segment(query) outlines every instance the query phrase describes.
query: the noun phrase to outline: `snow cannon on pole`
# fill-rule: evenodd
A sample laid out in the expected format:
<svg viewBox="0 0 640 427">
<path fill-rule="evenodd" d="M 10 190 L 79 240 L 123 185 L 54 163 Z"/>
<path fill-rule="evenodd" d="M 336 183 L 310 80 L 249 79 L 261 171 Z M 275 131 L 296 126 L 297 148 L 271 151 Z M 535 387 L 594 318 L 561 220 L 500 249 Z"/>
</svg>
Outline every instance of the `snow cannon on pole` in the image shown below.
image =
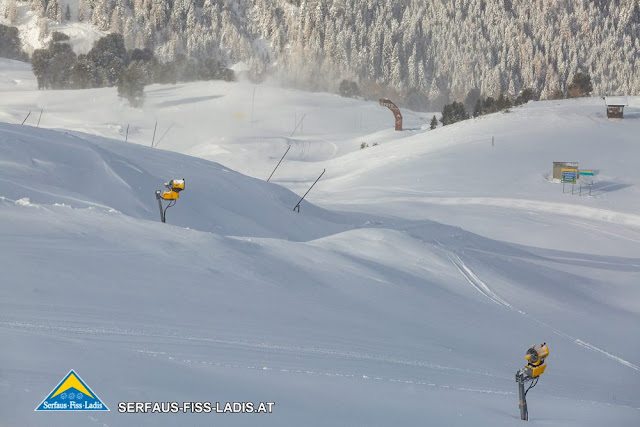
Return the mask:
<svg viewBox="0 0 640 427">
<path fill-rule="evenodd" d="M 526 397 L 528 391 L 537 385 L 540 376 L 545 372 L 546 368 L 545 360 L 549 354 L 549 350 L 546 343 L 538 345 L 534 345 L 527 350 L 525 357 L 528 363 L 525 367 L 517 371 L 515 378 L 519 389 L 519 404 L 521 420 L 528 420 L 528 411 Z M 530 382 L 531 383 L 525 391 L 525 384 Z"/>
<path fill-rule="evenodd" d="M 168 208 L 173 207 L 176 203 L 179 197 L 179 193 L 184 190 L 185 184 L 185 179 L 174 179 L 164 184 L 167 189 L 163 191 L 157 190 L 155 194 L 157 199 L 160 212 L 161 220 L 164 224 L 166 221 L 166 212 Z M 167 203 L 166 207 L 163 207 L 163 201 L 166 201 Z"/>
</svg>

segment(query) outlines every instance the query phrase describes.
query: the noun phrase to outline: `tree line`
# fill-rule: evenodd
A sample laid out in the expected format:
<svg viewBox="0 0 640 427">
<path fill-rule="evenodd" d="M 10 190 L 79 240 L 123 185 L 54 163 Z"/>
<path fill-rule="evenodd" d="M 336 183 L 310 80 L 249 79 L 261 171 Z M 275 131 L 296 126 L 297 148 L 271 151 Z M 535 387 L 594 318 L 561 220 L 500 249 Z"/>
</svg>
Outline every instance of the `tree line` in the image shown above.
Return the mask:
<svg viewBox="0 0 640 427">
<path fill-rule="evenodd" d="M 540 94 L 536 92 L 531 88 L 525 88 L 521 92 L 514 100 L 502 93 L 496 98 L 491 96 L 483 97 L 476 91 L 470 91 L 464 102 L 459 102 L 455 101 L 445 105 L 442 111 L 442 116 L 440 120 L 443 126 L 455 123 L 470 118 L 468 111 L 471 111 L 474 118 L 487 114 L 503 111 L 508 111 L 509 108 L 525 104 L 530 101 L 536 101 L 540 99 Z M 559 90 L 554 91 L 549 97 L 549 99 L 559 99 L 585 97 L 590 95 L 593 90 L 590 74 L 586 73 L 578 72 L 573 77 L 566 92 Z M 437 126 L 435 115 L 431 122 L 431 130 Z"/>
<path fill-rule="evenodd" d="M 525 88 L 531 88 L 544 99 L 567 92 L 570 77 L 582 69 L 593 77 L 594 92 L 598 94 L 636 94 L 640 89 L 639 57 L 640 5 L 637 0 L 587 1 L 532 0 L 528 1 L 444 0 L 152 0 L 79 0 L 69 13 L 70 20 L 91 23 L 101 30 L 123 34 L 127 50 L 150 48 L 161 60 L 173 60 L 180 54 L 193 58 L 211 57 L 228 64 L 244 61 L 254 79 L 277 76 L 291 86 L 307 90 L 339 91 L 342 80 L 357 83 L 361 95 L 371 99 L 385 97 L 414 110 L 438 111 L 446 103 L 463 98 L 471 89 L 496 98 L 502 93 L 513 99 Z M 27 0 L 30 10 L 43 21 L 68 19 L 60 0 Z M 352 88 L 344 87 L 343 92 L 353 93 Z M 17 0 L 5 0 L 7 5 Z"/>
<path fill-rule="evenodd" d="M 36 77 L 39 89 L 81 89 L 117 86 L 119 96 L 128 99 L 133 106 L 141 106 L 144 96 L 144 86 L 154 83 L 175 83 L 179 81 L 212 80 L 234 81 L 234 73 L 222 62 L 212 59 L 189 59 L 183 55 L 177 55 L 172 61 L 164 62 L 157 59 L 150 48 L 126 50 L 122 34 L 113 33 L 99 39 L 87 54 L 76 55 L 71 47 L 68 35 L 54 31 L 47 48 L 34 50 L 31 59 L 33 71 Z"/>
</svg>

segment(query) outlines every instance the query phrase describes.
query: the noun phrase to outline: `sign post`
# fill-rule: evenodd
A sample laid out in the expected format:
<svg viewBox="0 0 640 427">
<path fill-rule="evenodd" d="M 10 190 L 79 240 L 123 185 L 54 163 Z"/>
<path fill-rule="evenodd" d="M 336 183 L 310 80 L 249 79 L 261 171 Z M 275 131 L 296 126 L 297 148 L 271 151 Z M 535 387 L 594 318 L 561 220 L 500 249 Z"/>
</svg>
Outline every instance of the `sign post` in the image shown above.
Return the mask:
<svg viewBox="0 0 640 427">
<path fill-rule="evenodd" d="M 578 174 L 578 170 L 576 169 L 570 168 L 572 169 L 563 168 L 562 171 L 563 195 L 565 192 L 565 183 L 571 183 L 572 185 L 572 195 L 573 193 L 574 185 L 575 185 L 577 178 Z"/>
<path fill-rule="evenodd" d="M 579 176 L 581 177 L 580 184 L 580 194 L 581 196 L 582 178 L 583 176 L 585 179 L 585 183 L 589 183 L 589 196 L 591 196 L 593 183 L 595 174 L 593 170 L 579 170 Z"/>
</svg>

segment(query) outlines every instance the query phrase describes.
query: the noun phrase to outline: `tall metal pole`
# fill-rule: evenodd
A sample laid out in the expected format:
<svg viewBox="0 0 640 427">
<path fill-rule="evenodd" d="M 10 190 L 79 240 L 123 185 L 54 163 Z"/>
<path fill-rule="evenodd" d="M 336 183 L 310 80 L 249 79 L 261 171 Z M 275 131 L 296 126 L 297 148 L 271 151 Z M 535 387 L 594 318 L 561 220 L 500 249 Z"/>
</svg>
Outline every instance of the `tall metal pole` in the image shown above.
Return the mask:
<svg viewBox="0 0 640 427">
<path fill-rule="evenodd" d="M 254 113 L 255 95 L 256 89 L 254 86 L 253 93 L 252 101 L 251 114 L 251 122 L 253 125 L 254 117 Z"/>
<path fill-rule="evenodd" d="M 154 145 L 155 137 L 157 126 L 157 120 L 155 123 L 153 135 L 151 146 L 153 149 Z"/>
<path fill-rule="evenodd" d="M 293 209 L 295 211 L 297 210 L 298 214 L 300 210 L 300 204 L 304 199 L 306 196 L 316 184 L 326 171 L 326 169 L 323 170 L 323 171 L 313 184 L 302 197 Z"/>
<path fill-rule="evenodd" d="M 156 191 L 156 197 L 157 199 L 162 223 L 165 223 L 165 218 L 164 211 L 162 205 L 160 193 L 160 191 Z"/>
<path fill-rule="evenodd" d="M 38 128 L 39 126 L 42 115 L 43 111 L 43 107 L 41 110 L 41 113 L 40 113 L 37 125 Z"/>
<path fill-rule="evenodd" d="M 24 124 L 29 116 L 30 116 L 31 112 L 30 110 L 27 115 L 21 124 L 21 125 L 25 125 Z"/>
<path fill-rule="evenodd" d="M 171 129 L 173 127 L 174 123 L 172 121 L 172 124 L 170 126 L 161 137 L 157 143 L 156 142 L 155 146 L 156 148 L 163 139 L 166 135 Z"/>
<path fill-rule="evenodd" d="M 516 375 L 516 380 L 518 384 L 519 396 L 519 405 L 521 420 L 528 420 L 528 410 L 527 406 L 525 388 L 524 390 L 525 381 L 523 373 L 520 370 Z"/>
<path fill-rule="evenodd" d="M 291 137 L 293 136 L 297 129 L 300 125 L 304 119 L 306 115 L 306 113 L 305 113 L 294 129 L 294 130 L 290 136 Z M 296 114 L 296 120 L 297 118 L 297 112 Z"/>
<path fill-rule="evenodd" d="M 286 155 L 290 149 L 291 147 L 291 145 L 290 144 L 282 157 L 273 171 L 267 180 L 267 182 L 269 182 L 271 177 L 272 177 L 275 172 Z"/>
</svg>

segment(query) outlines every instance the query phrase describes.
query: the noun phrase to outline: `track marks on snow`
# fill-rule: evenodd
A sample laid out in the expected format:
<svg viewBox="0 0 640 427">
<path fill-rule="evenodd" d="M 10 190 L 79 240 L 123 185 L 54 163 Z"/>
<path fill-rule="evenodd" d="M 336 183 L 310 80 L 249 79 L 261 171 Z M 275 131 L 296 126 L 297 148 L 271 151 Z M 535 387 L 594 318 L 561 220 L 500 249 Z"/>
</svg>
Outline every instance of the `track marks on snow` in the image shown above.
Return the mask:
<svg viewBox="0 0 640 427">
<path fill-rule="evenodd" d="M 450 252 L 448 256 L 452 263 L 468 282 L 479 292 L 484 296 L 493 302 L 516 312 L 532 320 L 541 325 L 551 329 L 553 333 L 569 340 L 580 346 L 603 355 L 608 358 L 634 370 L 640 372 L 640 366 L 634 364 L 620 357 L 610 353 L 578 338 L 570 335 L 556 328 L 529 315 L 525 312 L 518 309 L 499 296 L 484 282 L 462 261 L 458 255 Z"/>
<path fill-rule="evenodd" d="M 281 374 L 304 375 L 320 377 L 325 377 L 351 379 L 356 379 L 366 381 L 377 381 L 438 388 L 459 391 L 478 393 L 506 395 L 514 395 L 516 393 L 498 390 L 458 387 L 444 384 L 440 384 L 412 379 L 401 379 L 381 376 L 367 373 L 361 374 L 322 371 L 310 369 L 278 368 L 266 366 L 244 365 L 233 363 L 224 363 L 215 361 L 197 360 L 190 358 L 183 358 L 176 355 L 172 355 L 165 352 L 161 352 L 138 349 L 137 352 L 151 357 L 162 358 L 173 362 L 231 369 L 240 369 L 278 373 Z"/>
<path fill-rule="evenodd" d="M 284 354 L 322 356 L 334 359 L 367 361 L 384 363 L 443 371 L 454 372 L 461 375 L 476 375 L 497 378 L 505 378 L 494 374 L 476 369 L 468 369 L 451 366 L 447 366 L 419 360 L 401 359 L 378 354 L 363 353 L 354 351 L 290 345 L 284 345 L 238 339 L 224 339 L 212 337 L 194 336 L 186 336 L 177 331 L 132 329 L 124 328 L 103 328 L 83 327 L 72 325 L 45 323 L 37 323 L 17 321 L 0 321 L 0 328 L 29 330 L 37 332 L 50 332 L 54 331 L 63 334 L 72 334 L 85 336 L 89 338 L 101 336 L 119 336 L 137 338 L 159 338 L 172 339 L 178 341 L 205 343 L 222 346 L 279 352 Z M 148 351 L 149 355 L 156 352 L 159 356 L 165 353 Z"/>
<path fill-rule="evenodd" d="M 452 263 L 468 282 L 479 292 L 488 299 L 497 304 L 519 312 L 524 315 L 525 313 L 516 309 L 509 303 L 489 288 L 457 255 L 453 253 L 449 253 L 448 256 Z"/>
</svg>

